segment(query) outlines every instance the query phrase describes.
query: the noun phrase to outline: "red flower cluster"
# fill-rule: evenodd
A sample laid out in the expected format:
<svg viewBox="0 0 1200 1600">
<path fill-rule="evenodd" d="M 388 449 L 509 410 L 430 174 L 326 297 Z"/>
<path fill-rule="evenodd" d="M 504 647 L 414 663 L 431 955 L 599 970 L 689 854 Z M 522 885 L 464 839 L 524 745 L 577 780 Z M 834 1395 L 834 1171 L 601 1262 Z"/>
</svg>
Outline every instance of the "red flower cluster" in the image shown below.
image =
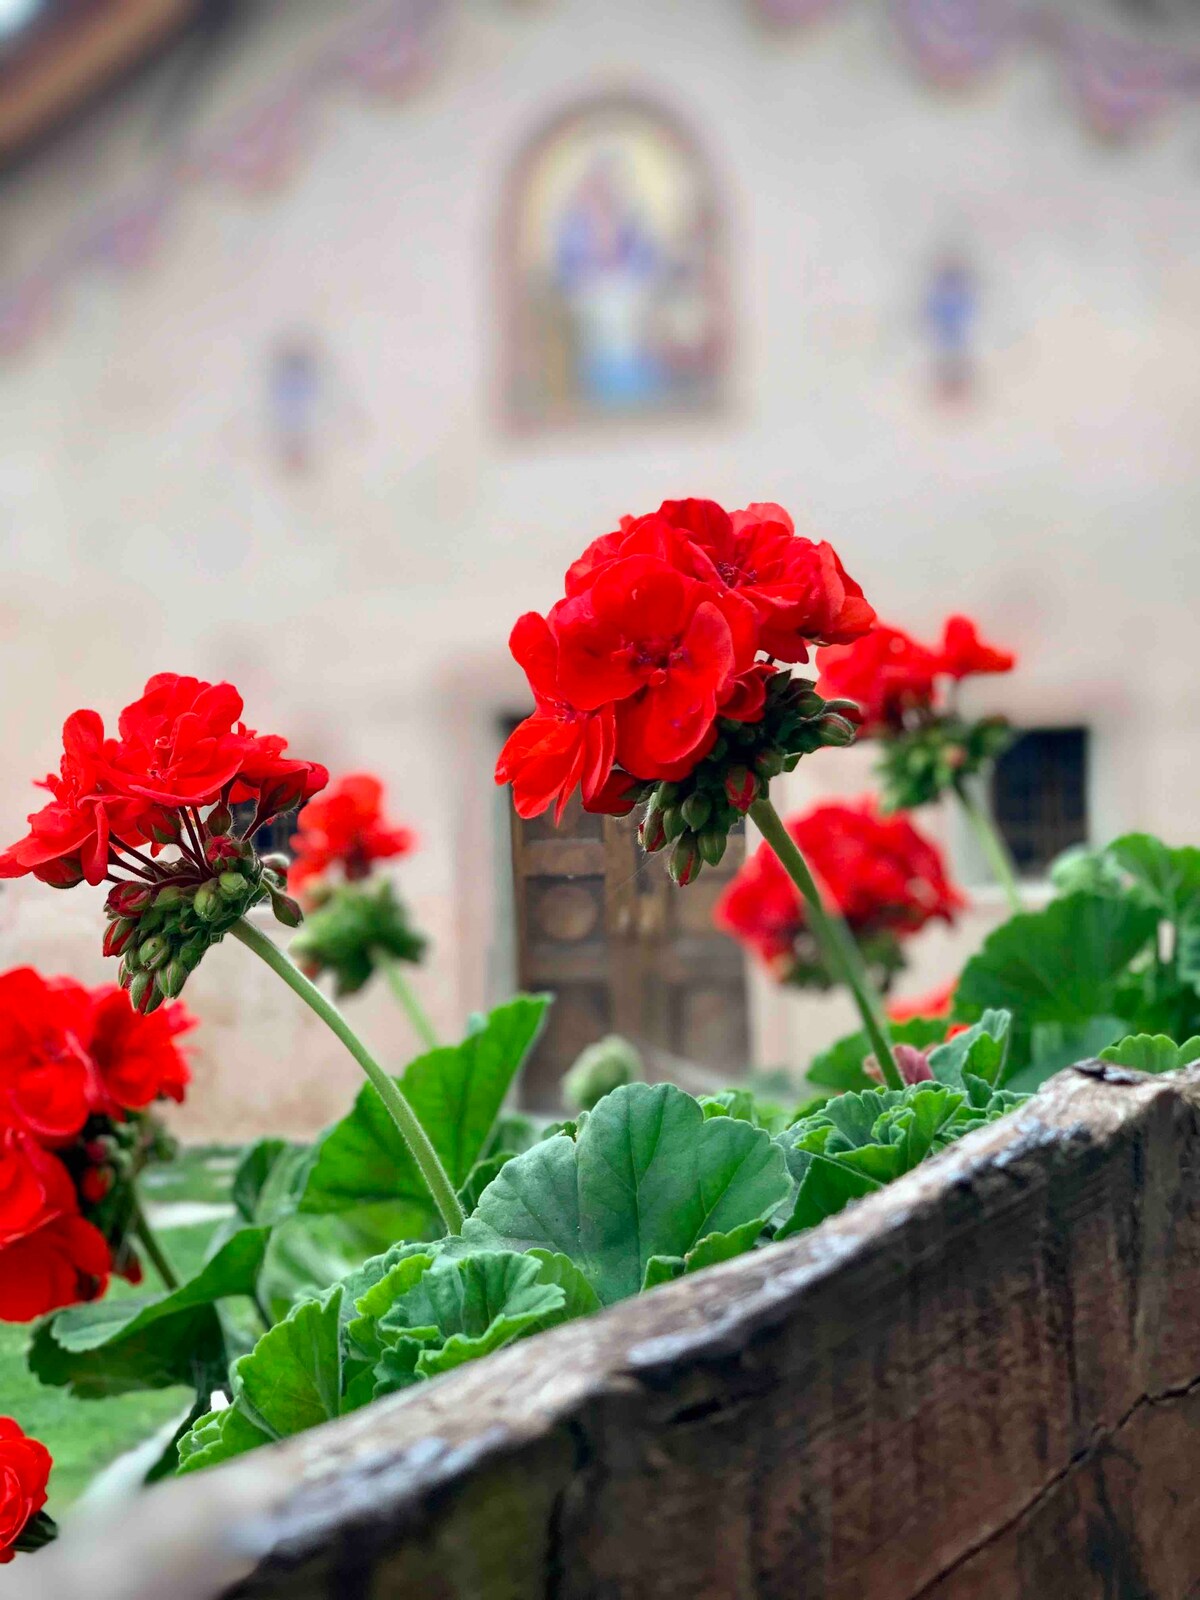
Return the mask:
<svg viewBox="0 0 1200 1600">
<path fill-rule="evenodd" d="M 0 1320 L 23 1322 L 58 1307 L 102 1294 L 113 1266 L 108 1240 L 95 1221 L 116 1177 L 111 1161 L 117 1141 L 106 1135 L 160 1098 L 183 1099 L 190 1072 L 176 1038 L 195 1024 L 182 1004 L 167 1005 L 147 1018 L 135 1013 L 127 993 L 113 985 L 89 991 L 66 977 L 49 979 L 26 967 L 0 974 Z M 136 1260 L 125 1255 L 120 1270 L 136 1276 Z"/>
<path fill-rule="evenodd" d="M 150 678 L 141 697 L 120 713 L 117 738 L 106 737 L 101 717 L 92 710 L 77 711 L 64 723 L 61 768 L 42 782 L 53 798 L 29 818 L 30 832 L 0 856 L 0 878 L 32 874 L 54 887 L 69 887 L 84 880 L 96 885 L 138 845 L 177 842 L 200 806 L 253 800 L 257 806 L 252 828 L 307 800 L 324 786 L 328 775 L 322 766 L 285 757 L 286 741 L 274 735 L 259 735 L 240 722 L 244 702 L 235 687 L 167 673 Z"/>
<path fill-rule="evenodd" d="M 946 621 L 940 647 L 930 649 L 899 629 L 880 624 L 853 643 L 832 645 L 818 652 L 819 691 L 858 702 L 863 731 L 870 734 L 903 729 L 906 713 L 937 713 L 937 678 L 947 677 L 957 681 L 973 675 L 1005 673 L 1015 666 L 1015 656 L 984 643 L 971 619 L 955 615 Z"/>
<path fill-rule="evenodd" d="M 17 1422 L 9 1417 L 0 1417 L 0 1564 L 6 1564 L 13 1559 L 18 1538 L 46 1504 L 48 1479 L 52 1464 L 50 1453 L 40 1442 L 27 1436 Z"/>
<path fill-rule="evenodd" d="M 870 797 L 859 801 L 823 804 L 785 823 L 820 883 L 828 902 L 837 908 L 859 941 L 884 933 L 902 938 L 915 933 L 934 917 L 950 922 L 965 900 L 949 879 L 939 850 L 903 814 L 881 815 Z M 789 975 L 796 941 L 806 924 L 802 897 L 771 849 L 764 842 L 739 871 L 714 908 L 715 924 L 741 941 L 782 978 Z"/>
<path fill-rule="evenodd" d="M 291 840 L 295 855 L 288 874 L 289 887 L 296 890 L 340 864 L 346 880 L 356 881 L 367 876 L 374 861 L 408 854 L 416 845 L 416 836 L 409 828 L 388 822 L 383 813 L 383 787 L 378 778 L 364 772 L 343 776 L 320 797 L 307 804 L 297 818 L 298 831 Z"/>
<path fill-rule="evenodd" d="M 623 519 L 620 528 L 595 540 L 566 573 L 565 595 L 545 617 L 531 612 L 518 619 L 510 640 L 513 655 L 526 673 L 537 709 L 513 733 L 498 759 L 496 780 L 513 786 L 515 808 L 522 817 L 536 816 L 553 804 L 557 821 L 577 787 L 589 809 L 624 812 L 638 783 L 685 779 L 718 742 L 717 717 L 740 724 L 762 719 L 774 661 L 804 662 L 811 644 L 845 644 L 868 632 L 876 615 L 829 545 L 796 535 L 790 516 L 778 505 L 756 504 L 731 514 L 710 500 L 667 501 L 652 515 Z"/>
</svg>

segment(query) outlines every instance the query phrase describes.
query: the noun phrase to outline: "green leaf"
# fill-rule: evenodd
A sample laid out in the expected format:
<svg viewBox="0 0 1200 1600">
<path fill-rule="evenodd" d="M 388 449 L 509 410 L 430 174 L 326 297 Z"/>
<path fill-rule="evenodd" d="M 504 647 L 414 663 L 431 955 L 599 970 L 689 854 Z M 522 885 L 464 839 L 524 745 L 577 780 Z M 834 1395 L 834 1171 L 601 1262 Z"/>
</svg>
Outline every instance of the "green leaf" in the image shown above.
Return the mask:
<svg viewBox="0 0 1200 1600">
<path fill-rule="evenodd" d="M 543 1323 L 546 1327 L 591 1314 L 603 1308 L 594 1289 L 573 1261 L 563 1254 L 534 1249 L 528 1253 L 542 1263 L 538 1282 L 547 1285 L 555 1285 L 563 1291 L 564 1301 L 559 1311 L 549 1314 Z"/>
<path fill-rule="evenodd" d="M 224 1297 L 252 1294 L 271 1230 L 247 1227 L 227 1240 L 195 1277 L 171 1293 L 152 1298 L 134 1297 L 102 1301 L 63 1310 L 39 1326 L 30 1348 L 29 1367 L 43 1383 L 69 1387 L 74 1395 L 90 1398 L 181 1384 L 190 1386 L 197 1366 L 222 1367 L 226 1354 L 226 1339 L 216 1303 Z"/>
<path fill-rule="evenodd" d="M 1008 1009 L 1026 1026 L 1042 1021 L 1083 1023 L 1109 1011 L 1118 979 L 1157 931 L 1158 914 L 1148 906 L 1079 891 L 1051 903 L 1041 911 L 1017 914 L 990 934 L 979 953 L 968 962 L 956 988 L 955 1013 L 963 1020 L 976 1020 L 987 1008 Z"/>
<path fill-rule="evenodd" d="M 271 1442 L 271 1437 L 249 1420 L 237 1405 L 230 1405 L 221 1410 L 210 1412 L 198 1419 L 178 1443 L 178 1475 L 184 1474 L 218 1464 Z"/>
<path fill-rule="evenodd" d="M 303 1182 L 303 1169 L 312 1156 L 311 1147 L 293 1144 L 279 1138 L 263 1138 L 250 1145 L 241 1157 L 233 1178 L 232 1199 L 237 1210 L 247 1224 L 271 1225 L 292 1213 Z"/>
<path fill-rule="evenodd" d="M 506 1163 L 513 1158 L 518 1152 L 510 1150 L 502 1150 L 477 1162 L 471 1170 L 466 1181 L 458 1191 L 458 1200 L 465 1214 L 470 1215 L 474 1210 L 483 1191 Z"/>
<path fill-rule="evenodd" d="M 754 1248 L 763 1229 L 763 1224 L 755 1219 L 726 1232 L 708 1234 L 684 1256 L 654 1256 L 647 1264 L 642 1287 L 644 1292 L 660 1284 L 731 1259 Z"/>
<path fill-rule="evenodd" d="M 378 1320 L 404 1295 L 415 1286 L 433 1263 L 432 1255 L 421 1253 L 400 1258 L 352 1302 L 357 1315 L 348 1322 L 347 1333 L 357 1352 L 371 1360 L 379 1359 L 384 1343 L 378 1331 Z"/>
<path fill-rule="evenodd" d="M 1102 1050 L 1099 1058 L 1104 1061 L 1147 1073 L 1160 1073 L 1178 1070 L 1200 1060 L 1200 1035 L 1192 1038 L 1177 1046 L 1168 1036 L 1142 1034 L 1128 1036 Z"/>
<path fill-rule="evenodd" d="M 262 1336 L 251 1353 L 239 1359 L 234 1366 L 235 1405 L 264 1433 L 279 1440 L 338 1416 L 341 1377 L 340 1312 L 343 1290 L 339 1284 L 319 1299 L 309 1300 L 293 1308 L 286 1318 Z"/>
<path fill-rule="evenodd" d="M 806 1076 L 810 1084 L 839 1091 L 871 1089 L 877 1083 L 863 1070 L 863 1062 L 873 1050 L 864 1032 L 859 1031 L 841 1039 L 813 1059 Z M 910 1044 L 921 1050 L 944 1039 L 947 1026 L 945 1019 L 934 1019 L 917 1017 L 900 1024 L 888 1024 L 892 1042 Z"/>
<path fill-rule="evenodd" d="M 418 1376 L 434 1376 L 501 1348 L 523 1333 L 534 1330 L 563 1309 L 567 1295 L 558 1285 L 541 1281 L 542 1261 L 509 1252 L 490 1252 L 457 1260 L 440 1257 L 413 1288 L 396 1303 L 379 1322 L 380 1334 L 387 1340 L 394 1330 L 436 1329 L 437 1343 L 428 1341 L 416 1360 Z"/>
<path fill-rule="evenodd" d="M 1159 911 L 1165 919 L 1178 923 L 1196 922 L 1200 917 L 1200 849 L 1193 847 L 1169 847 L 1154 836 L 1144 833 L 1131 833 L 1118 838 L 1103 852 L 1128 875 L 1147 903 Z"/>
<path fill-rule="evenodd" d="M 1007 1056 L 1012 1018 L 1009 1012 L 989 1009 L 985 1011 L 979 1022 L 932 1051 L 927 1060 L 935 1080 L 959 1089 L 969 1089 L 974 1081 L 990 1089 L 1001 1081 Z"/>
<path fill-rule="evenodd" d="M 1015 1095 L 992 1093 L 984 1081 L 967 1075 L 977 1092 L 925 1081 L 901 1091 L 881 1090 L 845 1094 L 830 1101 L 821 1111 L 777 1136 L 796 1186 L 794 1204 L 778 1221 L 776 1238 L 785 1238 L 810 1227 L 845 1208 L 847 1204 L 886 1185 L 968 1131 L 1006 1113 L 1021 1102 Z"/>
<path fill-rule="evenodd" d="M 524 1251 L 538 1248 L 567 1255 L 578 1266 L 605 1305 L 639 1292 L 652 1256 L 684 1256 L 705 1237 L 765 1220 L 787 1195 L 788 1182 L 783 1155 L 765 1132 L 725 1115 L 706 1120 L 698 1102 L 670 1084 L 637 1084 L 621 1087 L 600 1101 L 579 1129 L 576 1141 L 558 1134 L 507 1164 L 484 1192 L 462 1235 L 467 1244 Z"/>
<path fill-rule="evenodd" d="M 431 1051 L 412 1062 L 399 1082 L 456 1188 L 464 1184 L 488 1141 L 502 1103 L 540 1029 L 550 997 L 520 996 L 498 1008 L 460 1044 Z M 364 1085 L 350 1114 L 322 1135 L 300 1201 L 300 1211 L 314 1213 L 342 1210 L 373 1202 L 391 1202 L 396 1206 L 395 1226 L 400 1237 L 419 1238 L 438 1226 L 438 1217 L 417 1166 L 373 1086 Z"/>
</svg>

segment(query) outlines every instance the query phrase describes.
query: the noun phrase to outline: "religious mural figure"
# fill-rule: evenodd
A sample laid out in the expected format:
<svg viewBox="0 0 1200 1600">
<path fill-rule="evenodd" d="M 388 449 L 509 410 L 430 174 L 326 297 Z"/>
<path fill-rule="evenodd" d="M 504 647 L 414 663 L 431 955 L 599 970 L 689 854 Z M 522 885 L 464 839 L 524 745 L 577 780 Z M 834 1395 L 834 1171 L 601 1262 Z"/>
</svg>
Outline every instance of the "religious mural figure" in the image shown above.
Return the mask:
<svg viewBox="0 0 1200 1600">
<path fill-rule="evenodd" d="M 520 162 L 504 224 L 505 271 L 509 298 L 506 404 L 512 420 L 526 424 L 701 409 L 719 399 L 723 364 L 723 308 L 714 213 L 708 178 L 696 152 L 669 119 L 653 108 L 622 100 L 589 103 L 557 121 Z"/>
</svg>

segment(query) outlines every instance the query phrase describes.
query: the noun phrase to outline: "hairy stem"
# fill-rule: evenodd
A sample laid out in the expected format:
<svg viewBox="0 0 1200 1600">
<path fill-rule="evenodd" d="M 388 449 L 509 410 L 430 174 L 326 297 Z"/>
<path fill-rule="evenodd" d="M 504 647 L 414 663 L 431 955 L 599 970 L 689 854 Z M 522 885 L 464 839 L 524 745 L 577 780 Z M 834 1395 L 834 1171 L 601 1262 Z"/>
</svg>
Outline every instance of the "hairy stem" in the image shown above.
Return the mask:
<svg viewBox="0 0 1200 1600">
<path fill-rule="evenodd" d="M 769 799 L 759 799 L 751 805 L 750 814 L 760 832 L 805 900 L 809 926 L 832 974 L 847 986 L 855 1001 L 878 1064 L 888 1087 L 901 1090 L 905 1085 L 893 1057 L 882 1008 L 874 992 L 856 944 L 841 918 L 826 907 L 807 863 Z"/>
<path fill-rule="evenodd" d="M 414 1030 L 428 1051 L 438 1048 L 439 1041 L 430 1021 L 405 975 L 399 962 L 388 960 L 383 963 L 384 972 L 389 985 L 405 1012 Z"/>
<path fill-rule="evenodd" d="M 972 797 L 965 784 L 955 784 L 954 791 L 963 810 L 974 831 L 996 880 L 1003 889 L 1011 911 L 1015 914 L 1021 912 L 1022 906 L 1013 863 L 1006 847 L 987 808 Z"/>
<path fill-rule="evenodd" d="M 334 1004 L 297 969 L 288 956 L 261 931 L 243 918 L 234 924 L 229 932 L 266 962 L 325 1023 L 352 1054 L 376 1090 L 418 1166 L 449 1234 L 460 1234 L 465 1217 L 454 1190 L 434 1148 L 411 1106 L 391 1076 L 377 1063 Z"/>
<path fill-rule="evenodd" d="M 179 1287 L 179 1280 L 159 1240 L 145 1214 L 140 1197 L 135 1191 L 131 1218 L 132 1230 L 146 1256 L 150 1261 L 167 1291 L 172 1291 Z"/>
</svg>

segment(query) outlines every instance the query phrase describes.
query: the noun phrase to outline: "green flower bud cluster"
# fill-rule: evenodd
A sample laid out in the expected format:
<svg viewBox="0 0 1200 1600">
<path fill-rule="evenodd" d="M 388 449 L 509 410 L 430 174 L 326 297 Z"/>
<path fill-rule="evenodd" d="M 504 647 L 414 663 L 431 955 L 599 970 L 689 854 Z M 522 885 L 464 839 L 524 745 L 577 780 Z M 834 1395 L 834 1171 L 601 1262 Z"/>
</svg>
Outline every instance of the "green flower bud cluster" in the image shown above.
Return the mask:
<svg viewBox="0 0 1200 1600">
<path fill-rule="evenodd" d="M 119 979 L 139 1013 L 150 1014 L 167 999 L 176 998 L 210 946 L 218 942 L 254 904 L 269 896 L 277 919 L 294 928 L 302 919 L 301 907 L 285 893 L 285 880 L 278 861 L 258 859 L 249 841 L 220 839 L 221 855 L 210 876 L 197 880 L 193 867 L 158 883 L 121 883 L 112 890 L 105 905 L 109 923 L 104 942 L 104 954 L 121 956 Z"/>
<path fill-rule="evenodd" d="M 618 1087 L 644 1078 L 644 1066 L 640 1054 L 634 1045 L 620 1035 L 610 1034 L 584 1049 L 562 1079 L 563 1102 L 574 1111 L 589 1112 L 600 1099 Z"/>
<path fill-rule="evenodd" d="M 310 978 L 328 970 L 334 974 L 336 993 L 340 996 L 358 991 L 369 981 L 381 959 L 420 963 L 426 948 L 426 939 L 409 924 L 407 910 L 397 897 L 391 881 L 382 877 L 375 883 L 342 883 L 330 889 L 315 910 L 309 913 L 302 932 L 291 944 L 290 951 Z"/>
<path fill-rule="evenodd" d="M 878 767 L 883 805 L 889 811 L 910 809 L 934 802 L 951 789 L 986 770 L 1012 743 L 1016 733 L 1003 718 L 993 717 L 971 723 L 946 715 L 882 739 Z"/>
<path fill-rule="evenodd" d="M 681 887 L 694 880 L 705 865 L 718 866 L 724 854 L 730 830 L 757 799 L 767 796 L 771 779 L 794 769 L 802 757 L 826 746 L 845 746 L 854 742 L 857 728 L 848 715 L 857 708 L 849 701 L 827 701 L 817 693 L 812 682 L 780 671 L 767 680 L 764 713 L 758 722 L 741 722 L 718 718 L 716 745 L 685 780 L 643 784 L 637 799 L 646 801 L 638 839 L 649 853 L 669 849 L 668 872 Z"/>
</svg>

